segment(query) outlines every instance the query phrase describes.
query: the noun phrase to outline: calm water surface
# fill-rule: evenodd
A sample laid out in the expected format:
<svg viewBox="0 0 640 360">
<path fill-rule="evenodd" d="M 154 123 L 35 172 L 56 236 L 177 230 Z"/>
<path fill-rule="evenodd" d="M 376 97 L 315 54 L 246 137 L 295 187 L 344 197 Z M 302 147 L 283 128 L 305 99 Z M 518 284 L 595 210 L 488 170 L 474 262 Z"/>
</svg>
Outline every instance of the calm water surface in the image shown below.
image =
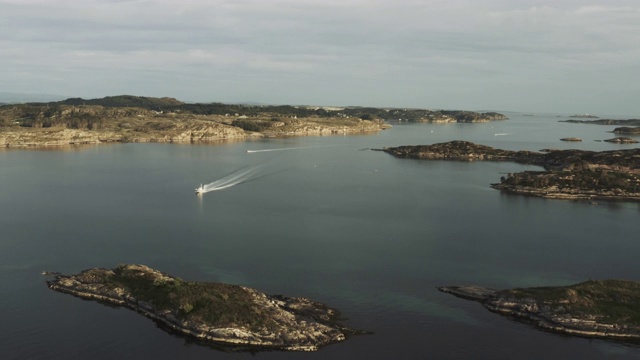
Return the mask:
<svg viewBox="0 0 640 360">
<path fill-rule="evenodd" d="M 508 121 L 483 124 L 405 124 L 393 122 L 394 128 L 376 135 L 292 138 L 203 145 L 139 144 L 107 145 L 54 151 L 28 150 L 0 151 L 0 309 L 0 355 L 12 359 L 214 358 L 311 359 L 630 359 L 640 357 L 640 347 L 546 333 L 488 312 L 481 305 L 437 292 L 435 286 L 472 283 L 499 288 L 568 284 L 591 279 L 618 278 L 640 280 L 639 204 L 622 203 L 594 205 L 505 195 L 488 187 L 504 173 L 534 168 L 510 163 L 470 163 L 400 160 L 368 148 L 465 140 L 507 149 L 573 148 L 602 150 L 632 147 L 593 141 L 611 138 L 613 127 L 559 123 L 555 115 L 529 116 L 510 112 Z M 269 293 L 311 297 L 344 311 L 350 326 L 375 331 L 374 335 L 356 337 L 314 353 L 227 353 L 163 332 L 151 321 L 128 310 L 104 306 L 48 290 L 41 270 L 75 273 L 88 267 L 112 267 L 122 263 L 142 263 L 186 279 L 226 282 L 254 287 Z M 197 197 L 192 193 L 195 186 L 250 171 L 241 184 Z M 581 136 L 583 143 L 562 143 L 560 137 Z M 294 148 L 300 149 L 247 153 L 247 150 Z"/>
</svg>

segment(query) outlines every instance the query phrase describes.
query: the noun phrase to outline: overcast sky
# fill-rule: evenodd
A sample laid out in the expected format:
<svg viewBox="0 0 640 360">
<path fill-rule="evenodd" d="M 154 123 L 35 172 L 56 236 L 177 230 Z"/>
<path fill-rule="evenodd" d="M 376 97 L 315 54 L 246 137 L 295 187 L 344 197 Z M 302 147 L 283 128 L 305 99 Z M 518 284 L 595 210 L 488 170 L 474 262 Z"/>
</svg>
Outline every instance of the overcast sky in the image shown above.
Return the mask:
<svg viewBox="0 0 640 360">
<path fill-rule="evenodd" d="M 189 102 L 232 102 L 251 101 L 275 104 L 349 105 L 459 109 L 640 115 L 640 0 L 629 0 L 287 0 L 0 0 L 0 92 L 45 93 L 87 98 L 124 94 L 173 97 Z"/>
</svg>

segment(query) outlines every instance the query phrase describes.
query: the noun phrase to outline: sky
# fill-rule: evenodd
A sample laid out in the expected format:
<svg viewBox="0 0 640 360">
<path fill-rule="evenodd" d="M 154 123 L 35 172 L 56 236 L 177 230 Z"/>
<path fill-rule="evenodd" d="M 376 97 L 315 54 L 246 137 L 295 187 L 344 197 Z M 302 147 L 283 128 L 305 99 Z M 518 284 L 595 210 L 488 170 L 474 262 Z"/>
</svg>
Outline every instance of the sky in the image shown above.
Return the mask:
<svg viewBox="0 0 640 360">
<path fill-rule="evenodd" d="M 255 102 L 271 104 L 393 107 L 640 115 L 640 0 L 197 0 L 0 0 L 0 92 L 47 94 L 88 98 L 125 94 L 158 97 L 166 96 L 189 102 Z"/>
</svg>

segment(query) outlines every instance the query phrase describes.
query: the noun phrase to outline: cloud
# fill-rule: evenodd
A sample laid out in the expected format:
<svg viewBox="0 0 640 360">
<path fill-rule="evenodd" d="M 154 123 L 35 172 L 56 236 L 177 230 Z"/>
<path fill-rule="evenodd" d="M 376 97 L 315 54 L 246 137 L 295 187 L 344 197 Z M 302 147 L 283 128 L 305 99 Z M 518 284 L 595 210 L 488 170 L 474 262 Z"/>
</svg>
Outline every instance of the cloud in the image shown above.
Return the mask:
<svg viewBox="0 0 640 360">
<path fill-rule="evenodd" d="M 578 8 L 575 12 L 577 14 L 587 14 L 589 15 L 594 14 L 599 15 L 616 13 L 621 14 L 638 13 L 638 8 L 630 7 L 619 7 L 597 6 L 583 6 Z"/>
<path fill-rule="evenodd" d="M 531 84 L 542 97 L 557 87 L 557 81 L 567 81 L 585 88 L 601 82 L 605 73 L 612 79 L 630 78 L 629 70 L 640 62 L 640 46 L 636 40 L 640 30 L 640 5 L 631 0 L 609 2 L 594 0 L 586 7 L 583 1 L 501 0 L 366 0 L 140 0 L 136 1 L 76 0 L 0 0 L 1 66 L 6 70 L 0 77 L 0 83 L 20 89 L 2 89 L 37 93 L 62 91 L 74 96 L 108 96 L 104 91 L 129 87 L 128 93 L 144 94 L 160 90 L 184 92 L 158 94 L 183 98 L 208 92 L 210 98 L 222 94 L 235 100 L 281 86 L 283 91 L 269 92 L 271 98 L 280 103 L 329 103 L 362 101 L 365 106 L 386 98 L 385 105 L 420 106 L 399 95 L 419 91 L 423 94 L 412 98 L 432 98 L 445 103 L 452 102 L 434 91 L 459 93 L 458 87 L 468 83 L 472 90 L 491 83 L 496 105 L 505 97 L 500 88 L 511 90 Z M 306 81 L 327 92 L 314 92 L 312 102 L 298 87 L 299 81 Z M 619 83 L 616 90 L 638 94 L 638 85 Z M 99 79 L 101 85 L 88 83 L 85 79 Z M 455 100 L 474 104 L 476 100 L 470 98 Z M 241 81 L 243 86 L 229 85 Z"/>
</svg>

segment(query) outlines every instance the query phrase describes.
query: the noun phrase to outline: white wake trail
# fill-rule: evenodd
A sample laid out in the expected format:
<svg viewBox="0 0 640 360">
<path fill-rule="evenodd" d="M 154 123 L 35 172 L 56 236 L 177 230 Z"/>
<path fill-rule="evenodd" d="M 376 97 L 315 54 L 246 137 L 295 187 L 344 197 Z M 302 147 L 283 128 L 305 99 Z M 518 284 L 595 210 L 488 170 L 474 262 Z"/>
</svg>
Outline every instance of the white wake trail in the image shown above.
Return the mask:
<svg viewBox="0 0 640 360">
<path fill-rule="evenodd" d="M 209 184 L 205 185 L 205 189 L 208 187 L 213 189 L 233 183 L 238 183 L 236 182 L 241 181 L 250 175 L 253 171 L 253 169 L 251 169 L 244 172 L 240 173 L 236 175 L 233 174 L 221 179 L 215 181 Z"/>
<path fill-rule="evenodd" d="M 302 149 L 311 149 L 316 148 L 331 147 L 338 146 L 336 145 L 327 145 L 323 146 L 319 146 L 299 147 L 279 148 L 272 149 L 252 150 L 248 150 L 245 152 L 250 153 L 270 152 L 275 151 L 293 150 Z"/>
<path fill-rule="evenodd" d="M 247 169 L 249 170 L 238 170 L 222 178 L 207 184 L 201 185 L 201 187 L 196 189 L 196 193 L 202 194 L 214 191 L 222 190 L 245 182 L 250 180 L 252 176 L 261 166 L 258 166 Z"/>
</svg>

